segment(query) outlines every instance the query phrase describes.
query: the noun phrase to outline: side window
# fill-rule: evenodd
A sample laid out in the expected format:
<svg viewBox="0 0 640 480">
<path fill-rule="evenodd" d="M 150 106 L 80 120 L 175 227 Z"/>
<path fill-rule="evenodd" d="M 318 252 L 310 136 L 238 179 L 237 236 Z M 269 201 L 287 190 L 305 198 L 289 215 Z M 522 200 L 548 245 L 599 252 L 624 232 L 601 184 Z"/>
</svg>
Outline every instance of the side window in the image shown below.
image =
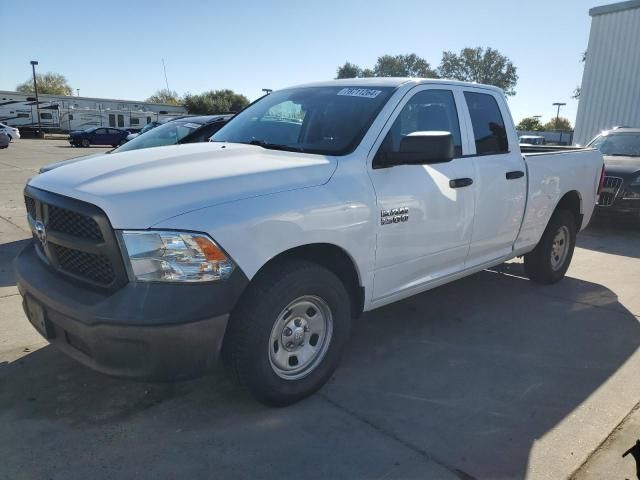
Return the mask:
<svg viewBox="0 0 640 480">
<path fill-rule="evenodd" d="M 139 118 L 132 118 L 134 117 L 130 118 L 130 125 L 139 125 L 140 121 Z"/>
<path fill-rule="evenodd" d="M 52 119 L 52 114 L 47 112 L 43 112 L 45 113 L 40 113 L 40 118 L 43 119 Z"/>
<path fill-rule="evenodd" d="M 506 130 L 503 119 L 497 103 L 493 95 L 471 92 L 465 92 L 464 94 L 468 107 L 472 123 L 476 148 L 476 153 L 479 155 L 507 153 L 509 151 Z"/>
<path fill-rule="evenodd" d="M 385 138 L 381 147 L 382 152 L 398 152 L 403 138 L 409 134 L 418 131 L 447 131 L 452 134 L 455 151 L 455 157 L 460 157 L 462 153 L 462 144 L 458 117 L 453 92 L 449 90 L 429 89 L 415 94 L 402 109 Z"/>
<path fill-rule="evenodd" d="M 97 129 L 95 132 L 95 134 L 99 135 L 103 135 L 107 134 L 107 129 L 105 128 L 100 128 L 102 129 Z"/>
</svg>

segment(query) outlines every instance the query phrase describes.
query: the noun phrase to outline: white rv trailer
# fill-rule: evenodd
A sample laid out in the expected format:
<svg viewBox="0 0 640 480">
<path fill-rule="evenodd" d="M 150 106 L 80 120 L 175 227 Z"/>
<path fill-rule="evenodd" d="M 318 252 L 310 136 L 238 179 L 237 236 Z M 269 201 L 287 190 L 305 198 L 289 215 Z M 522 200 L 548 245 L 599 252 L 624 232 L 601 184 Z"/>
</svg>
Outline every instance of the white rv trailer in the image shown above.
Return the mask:
<svg viewBox="0 0 640 480">
<path fill-rule="evenodd" d="M 180 105 L 159 104 L 137 101 L 42 94 L 38 96 L 40 113 L 40 124 L 43 130 L 54 131 L 67 131 L 84 129 L 95 126 L 105 126 L 137 131 L 148 123 L 186 114 L 186 109 Z M 36 100 L 34 95 L 8 91 L 0 91 L 0 121 L 14 127 L 25 128 L 36 128 L 38 125 Z"/>
</svg>

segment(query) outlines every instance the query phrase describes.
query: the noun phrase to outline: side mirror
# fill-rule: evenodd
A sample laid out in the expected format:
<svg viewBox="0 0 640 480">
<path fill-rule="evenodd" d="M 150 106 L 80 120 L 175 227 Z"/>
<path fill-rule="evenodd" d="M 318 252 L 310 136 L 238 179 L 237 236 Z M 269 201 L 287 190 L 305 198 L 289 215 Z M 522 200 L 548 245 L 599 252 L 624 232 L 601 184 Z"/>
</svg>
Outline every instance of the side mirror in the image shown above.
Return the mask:
<svg viewBox="0 0 640 480">
<path fill-rule="evenodd" d="M 379 167 L 383 167 L 406 164 L 413 165 L 442 163 L 451 161 L 455 155 L 455 151 L 452 133 L 444 131 L 417 131 L 409 134 L 403 138 L 400 144 L 399 152 L 380 152 Z"/>
</svg>

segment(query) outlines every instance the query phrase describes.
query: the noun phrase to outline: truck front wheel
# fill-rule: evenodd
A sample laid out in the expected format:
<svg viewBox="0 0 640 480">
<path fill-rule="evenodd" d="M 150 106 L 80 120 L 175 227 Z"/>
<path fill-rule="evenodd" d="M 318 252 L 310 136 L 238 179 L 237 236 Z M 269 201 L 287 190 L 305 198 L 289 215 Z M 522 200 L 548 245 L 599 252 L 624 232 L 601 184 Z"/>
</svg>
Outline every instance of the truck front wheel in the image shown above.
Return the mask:
<svg viewBox="0 0 640 480">
<path fill-rule="evenodd" d="M 302 260 L 289 260 L 270 266 L 256 278 L 232 315 L 225 337 L 222 353 L 224 363 L 232 375 L 260 401 L 271 406 L 285 406 L 300 400 L 317 391 L 330 377 L 337 367 L 343 349 L 349 335 L 351 319 L 351 302 L 344 285 L 334 273 L 316 264 Z"/>
<path fill-rule="evenodd" d="M 546 228 L 540 241 L 534 250 L 524 256 L 525 273 L 532 280 L 541 284 L 554 284 L 563 278 L 570 264 L 574 251 L 576 239 L 576 224 L 574 215 L 566 210 L 557 210 L 552 216 Z"/>
</svg>

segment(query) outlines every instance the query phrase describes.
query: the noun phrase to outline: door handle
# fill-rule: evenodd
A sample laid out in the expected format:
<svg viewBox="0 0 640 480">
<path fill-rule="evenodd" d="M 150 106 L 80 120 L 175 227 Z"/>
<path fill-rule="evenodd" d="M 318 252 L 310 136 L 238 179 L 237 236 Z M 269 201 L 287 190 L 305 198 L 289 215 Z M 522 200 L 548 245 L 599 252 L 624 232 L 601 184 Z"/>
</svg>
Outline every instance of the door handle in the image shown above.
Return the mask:
<svg viewBox="0 0 640 480">
<path fill-rule="evenodd" d="M 459 188 L 469 186 L 473 184 L 473 179 L 469 178 L 458 178 L 460 179 L 456 179 L 450 180 L 449 184 L 450 188 Z"/>
<path fill-rule="evenodd" d="M 507 180 L 522 178 L 524 176 L 524 172 L 522 171 L 510 171 L 505 174 Z"/>
</svg>

